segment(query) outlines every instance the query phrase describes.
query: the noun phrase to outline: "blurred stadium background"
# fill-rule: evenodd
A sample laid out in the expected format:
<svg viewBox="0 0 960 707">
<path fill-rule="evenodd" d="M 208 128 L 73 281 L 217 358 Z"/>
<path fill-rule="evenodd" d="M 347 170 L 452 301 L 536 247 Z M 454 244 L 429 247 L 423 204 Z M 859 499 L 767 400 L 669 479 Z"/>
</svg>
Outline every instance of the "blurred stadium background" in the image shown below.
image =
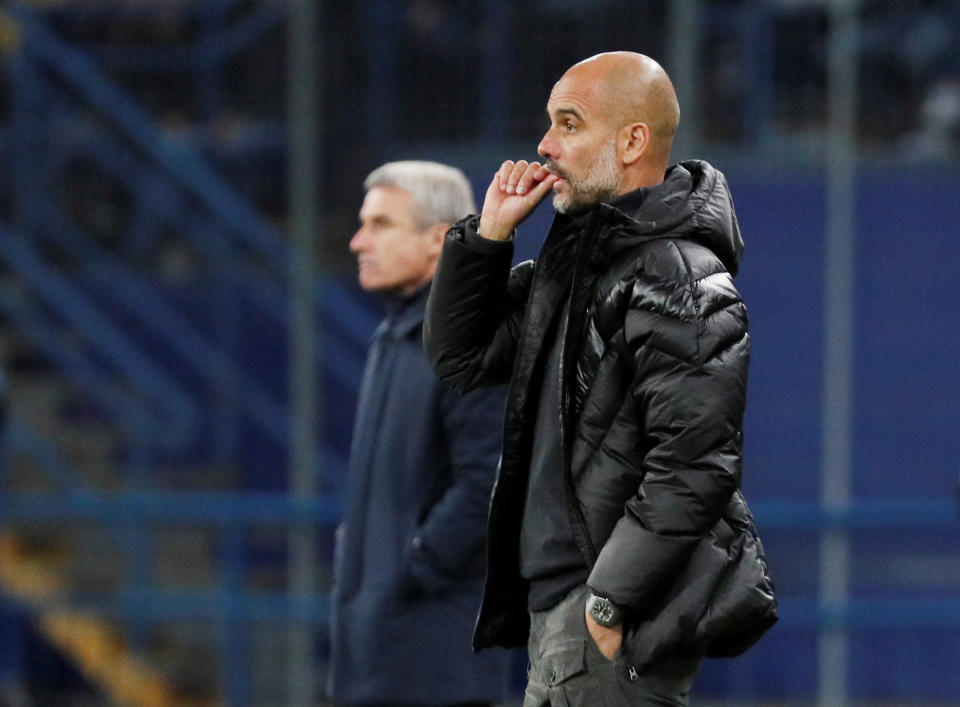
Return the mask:
<svg viewBox="0 0 960 707">
<path fill-rule="evenodd" d="M 693 698 L 699 705 L 960 705 L 960 427 L 960 277 L 960 3 L 956 0 L 591 0 L 361 0 L 351 3 L 263 0 L 4 0 L 0 8 L 0 346 L 5 410 L 0 491 L 0 706 L 322 705 L 331 533 L 339 514 L 356 388 L 379 304 L 358 292 L 348 248 L 368 171 L 391 158 L 431 158 L 457 164 L 473 179 L 479 197 L 501 159 L 534 156 L 550 87 L 569 64 L 602 50 L 632 48 L 661 60 L 676 82 L 684 115 L 674 157 L 707 159 L 728 173 L 747 247 L 739 282 L 750 308 L 754 341 L 744 486 L 757 515 L 781 598 L 782 620 L 757 648 L 739 660 L 708 663 Z M 549 220 L 544 207 L 521 232 L 519 257 L 533 256 Z"/>
</svg>

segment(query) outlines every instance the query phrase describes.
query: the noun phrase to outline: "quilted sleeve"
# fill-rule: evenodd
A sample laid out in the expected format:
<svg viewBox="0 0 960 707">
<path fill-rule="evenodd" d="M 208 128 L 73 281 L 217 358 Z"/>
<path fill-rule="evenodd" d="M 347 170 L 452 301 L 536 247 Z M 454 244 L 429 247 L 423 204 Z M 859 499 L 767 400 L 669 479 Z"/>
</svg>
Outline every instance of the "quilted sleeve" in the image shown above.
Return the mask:
<svg viewBox="0 0 960 707">
<path fill-rule="evenodd" d="M 480 386 L 507 383 L 511 373 L 533 269 L 533 262 L 522 263 L 511 270 L 513 243 L 484 240 L 476 233 L 477 217 L 473 216 L 456 223 L 447 234 L 428 300 L 424 328 L 424 348 L 438 376 L 457 390 L 463 392 Z"/>
<path fill-rule="evenodd" d="M 730 275 L 719 267 L 699 271 L 681 249 L 673 243 L 675 272 L 665 267 L 636 278 L 625 313 L 624 330 L 635 371 L 632 394 L 643 443 L 642 480 L 636 493 L 626 502 L 624 513 L 601 550 L 588 582 L 593 590 L 641 613 L 655 604 L 681 570 L 700 538 L 716 524 L 740 482 L 742 455 L 742 425 L 746 392 L 749 344 L 746 310 Z"/>
</svg>

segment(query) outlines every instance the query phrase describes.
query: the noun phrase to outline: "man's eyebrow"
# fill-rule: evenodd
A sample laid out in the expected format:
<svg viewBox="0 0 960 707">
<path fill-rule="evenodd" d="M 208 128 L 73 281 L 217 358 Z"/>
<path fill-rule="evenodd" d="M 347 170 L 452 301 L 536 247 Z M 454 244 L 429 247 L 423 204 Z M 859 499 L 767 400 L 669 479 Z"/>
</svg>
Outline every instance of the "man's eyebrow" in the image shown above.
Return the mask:
<svg viewBox="0 0 960 707">
<path fill-rule="evenodd" d="M 365 218 L 364 214 L 360 214 L 358 218 L 361 223 L 365 222 L 377 225 L 382 225 L 391 223 L 391 219 L 388 215 L 376 213 L 368 216 Z"/>
<path fill-rule="evenodd" d="M 582 115 L 576 108 L 571 107 L 555 108 L 553 112 L 557 117 L 572 116 L 578 120 L 583 121 L 584 119 Z"/>
</svg>

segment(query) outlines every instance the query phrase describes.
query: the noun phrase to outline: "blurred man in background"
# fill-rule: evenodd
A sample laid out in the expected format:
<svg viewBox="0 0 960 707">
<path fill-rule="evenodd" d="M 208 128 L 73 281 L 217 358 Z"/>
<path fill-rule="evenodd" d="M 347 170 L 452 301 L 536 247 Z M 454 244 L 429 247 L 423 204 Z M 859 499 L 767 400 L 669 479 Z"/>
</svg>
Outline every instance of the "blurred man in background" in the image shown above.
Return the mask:
<svg viewBox="0 0 960 707">
<path fill-rule="evenodd" d="M 427 295 L 445 233 L 452 223 L 475 210 L 470 184 L 460 171 L 438 163 L 407 161 L 385 164 L 367 176 L 359 228 L 349 244 L 358 261 L 360 285 L 364 290 L 386 294 L 388 313 L 373 336 L 362 383 L 351 450 L 345 516 L 338 533 L 332 608 L 332 646 L 329 693 L 338 704 L 379 705 L 480 705 L 502 700 L 509 683 L 508 652 L 473 655 L 470 638 L 482 589 L 486 509 L 500 447 L 504 391 L 491 389 L 462 396 L 437 380 L 423 353 L 421 331 Z"/>
<path fill-rule="evenodd" d="M 776 617 L 763 557 L 739 491 L 749 342 L 745 307 L 733 282 L 743 245 L 724 175 L 702 161 L 667 166 L 680 111 L 672 84 L 660 64 L 640 54 L 617 52 L 595 56 L 570 68 L 553 87 L 547 106 L 550 125 L 537 150 L 547 164 L 506 161 L 494 175 L 480 216 L 459 221 L 446 239 L 428 304 L 424 344 L 441 378 L 466 391 L 485 383 L 510 382 L 503 453 L 490 511 L 489 571 L 474 640 L 477 648 L 528 643 L 531 667 L 524 706 L 685 705 L 704 654 L 733 654 L 746 648 Z M 557 216 L 536 261 L 511 268 L 513 231 L 552 190 Z"/>
</svg>

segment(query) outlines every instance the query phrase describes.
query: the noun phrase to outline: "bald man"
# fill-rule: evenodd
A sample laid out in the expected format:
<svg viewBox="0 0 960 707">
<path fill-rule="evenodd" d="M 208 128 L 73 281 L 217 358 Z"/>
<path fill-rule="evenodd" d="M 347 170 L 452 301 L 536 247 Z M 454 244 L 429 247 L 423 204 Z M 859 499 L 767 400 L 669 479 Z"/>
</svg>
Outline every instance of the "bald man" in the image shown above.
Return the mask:
<svg viewBox="0 0 960 707">
<path fill-rule="evenodd" d="M 671 143 L 680 119 L 672 82 L 658 63 L 640 54 L 613 51 L 573 65 L 554 86 L 547 104 L 549 127 L 537 149 L 544 162 L 505 161 L 492 177 L 480 216 L 461 220 L 447 234 L 427 306 L 424 343 L 438 376 L 462 390 L 509 381 L 502 459 L 490 506 L 488 576 L 474 639 L 474 648 L 527 643 L 531 665 L 524 705 L 684 705 L 704 655 L 732 655 L 747 648 L 776 619 L 776 606 L 750 516 L 739 492 L 749 342 L 745 307 L 733 283 L 743 245 L 725 177 L 706 162 L 692 161 L 669 166 Z M 536 261 L 510 268 L 515 228 L 552 192 L 556 216 Z"/>
</svg>

